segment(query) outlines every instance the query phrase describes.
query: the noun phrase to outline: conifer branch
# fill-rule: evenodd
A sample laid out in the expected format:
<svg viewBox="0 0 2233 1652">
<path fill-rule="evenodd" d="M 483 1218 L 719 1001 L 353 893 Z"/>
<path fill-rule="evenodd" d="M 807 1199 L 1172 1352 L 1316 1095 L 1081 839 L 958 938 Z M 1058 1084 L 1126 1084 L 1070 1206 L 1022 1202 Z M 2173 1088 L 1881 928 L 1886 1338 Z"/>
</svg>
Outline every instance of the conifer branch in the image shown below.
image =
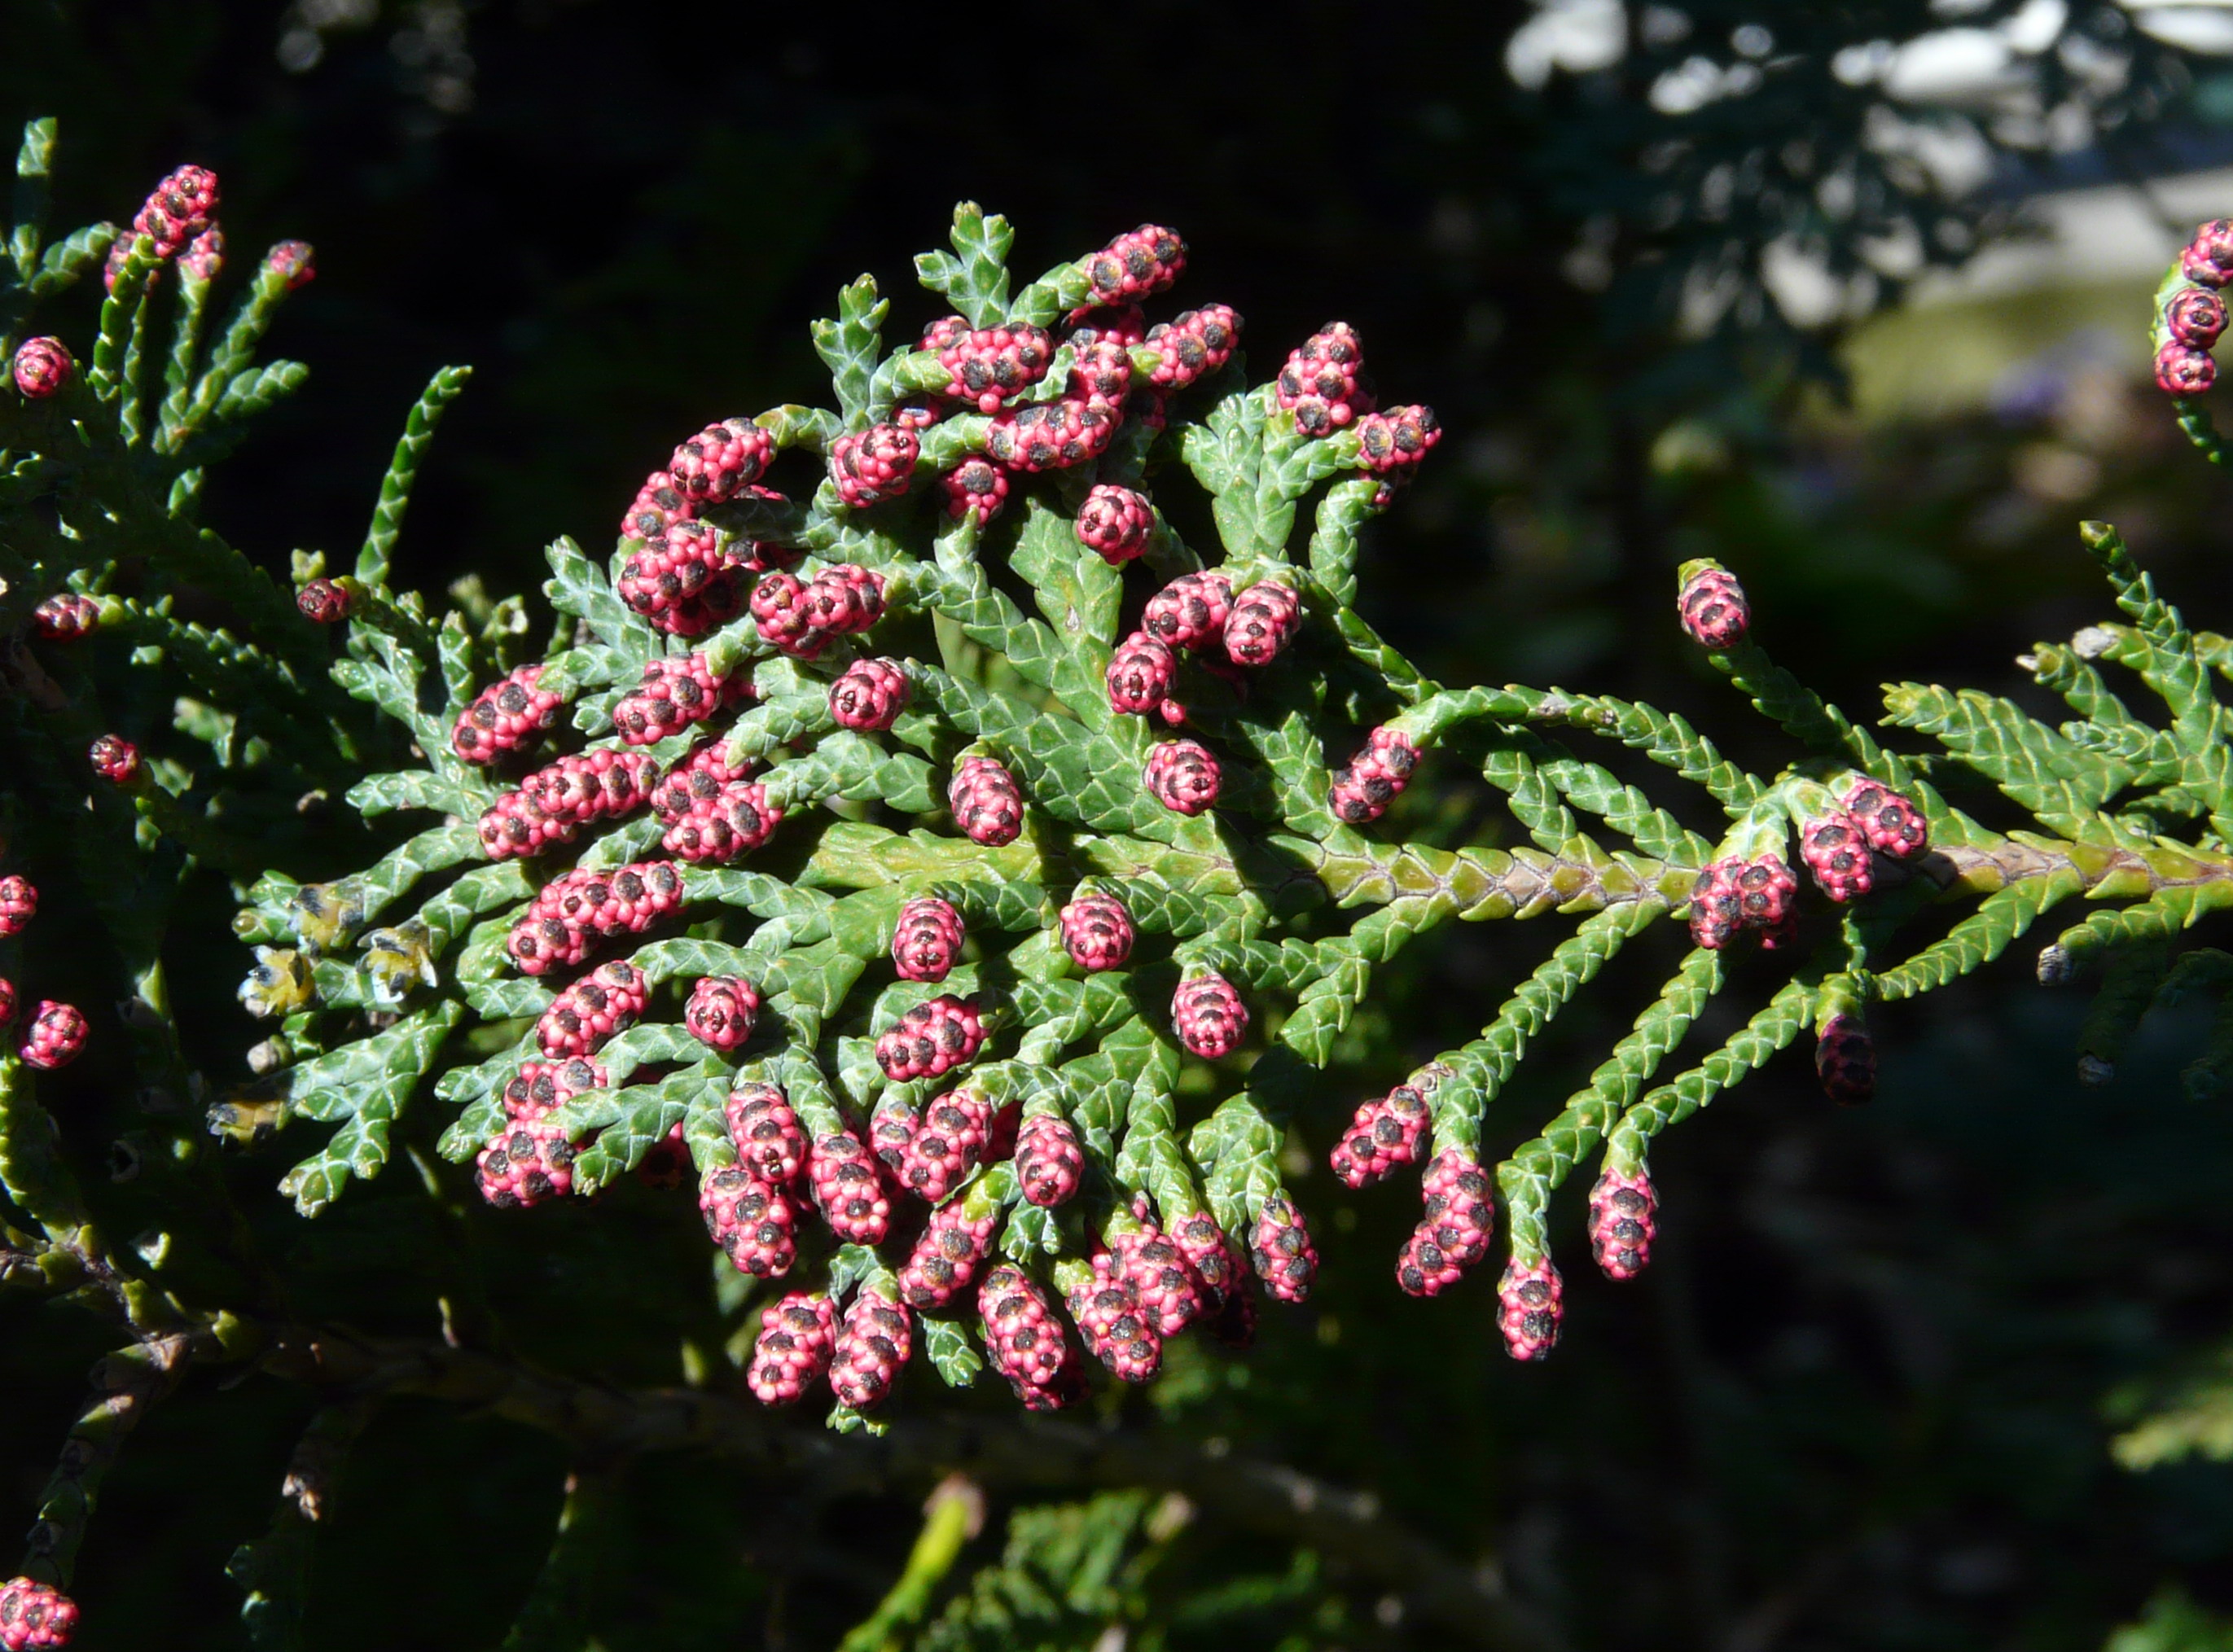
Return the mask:
<svg viewBox="0 0 2233 1652">
<path fill-rule="evenodd" d="M 24 340 L 0 396 L 5 753 L 38 798 L 0 886 L 0 940 L 30 933 L 21 1047 L 0 1057 L 0 1282 L 91 1306 L 126 1330 L 49 1490 L 25 1589 L 62 1583 L 114 1443 L 190 1363 L 256 1358 L 334 1404 L 304 1445 L 338 1444 L 389 1393 L 481 1405 L 568 1438 L 589 1463 L 685 1446 L 849 1487 L 943 1474 L 1152 1486 L 1407 1586 L 1454 1631 L 1505 1646 L 1543 1638 L 1501 1590 L 1351 1496 L 1278 1469 L 1051 1422 L 947 1424 L 893 1400 L 911 1362 L 960 1387 L 993 1368 L 1033 1412 L 1076 1403 L 1091 1358 L 1122 1382 L 1147 1382 L 1189 1326 L 1245 1344 L 1261 1308 L 1303 1300 L 1326 1265 L 1289 1180 L 1298 1143 L 1358 1189 L 1417 1167 L 1422 1213 L 1396 1272 L 1413 1295 L 1455 1288 L 1507 1226 L 1496 1322 L 1516 1358 L 1547 1355 L 1562 1324 L 1552 1201 L 1594 1159 L 1587 1226 L 1598 1265 L 1627 1279 L 1650 1259 L 1652 1142 L 1809 1031 L 1825 1091 L 1856 1102 L 1875 1087 L 1872 1007 L 1894 1037 L 1904 1003 L 1990 966 L 2053 909 L 2083 901 L 2038 959 L 2043 979 L 2097 983 L 2078 1038 L 2081 1076 L 2103 1081 L 2152 1008 L 2228 985 L 2224 952 L 2185 942 L 2233 901 L 2233 747 L 2220 697 L 2233 641 L 2192 629 L 2106 524 L 2080 530 L 2122 615 L 2020 662 L 2074 714 L 2053 725 L 1988 689 L 1889 685 L 1878 737 L 1770 660 L 1735 575 L 1703 557 L 1676 572 L 1676 621 L 1784 744 L 1781 766 L 1753 771 L 1689 721 L 1650 705 L 1559 688 L 1438 683 L 1358 616 L 1372 524 L 1442 439 L 1429 409 L 1370 401 L 1357 335 L 1334 322 L 1252 383 L 1234 310 L 1214 303 L 1144 322 L 1187 259 L 1175 233 L 1146 224 L 1017 289 L 1007 223 L 967 202 L 916 273 L 954 309 L 915 339 L 887 340 L 888 300 L 864 275 L 811 329 L 831 395 L 706 425 L 643 481 L 609 556 L 562 537 L 547 548 L 550 647 L 528 657 L 526 602 L 461 582 L 450 606 L 394 587 L 394 545 L 437 424 L 466 370 L 442 369 L 409 413 L 350 572 L 298 553 L 290 589 L 193 518 L 204 474 L 304 372 L 254 354 L 309 250 L 284 242 L 257 265 L 214 346 L 200 332 L 220 269 L 214 177 L 186 166 L 163 181 L 121 240 L 102 225 L 49 243 L 41 224 L 53 129 L 35 122 L 19 159 L 7 327 L 116 245 L 83 372 L 59 335 Z M 774 1422 L 726 1393 L 615 1390 L 457 1344 L 490 1317 L 465 1262 L 444 1264 L 446 1343 L 384 1343 L 276 1324 L 247 1222 L 202 1155 L 285 1132 L 296 1145 L 279 1187 L 309 1219 L 405 1159 L 451 1229 L 467 1181 L 498 1221 L 620 1180 L 688 1181 L 730 1278 L 700 1308 L 765 1406 L 829 1385 L 830 1435 Z M 81 899 L 101 933 L 69 940 L 114 975 L 163 1226 L 108 1251 L 39 1086 L 98 1035 L 77 1007 L 38 998 L 40 882 Z M 1549 931 L 1480 1028 L 1338 1122 L 1326 1095 L 1374 1063 L 1359 1011 L 1454 923 L 1508 920 Z M 187 1066 L 166 972 L 173 933 L 230 888 L 243 1010 L 277 1026 L 179 1128 Z M 1488 1167 L 1477 1154 L 1549 1027 L 1622 955 L 1661 979 L 1591 1072 Z M 2158 299 L 2158 371 L 2204 452 L 2223 452 L 2191 401 L 2233 274 L 2233 228 L 2202 232 Z M 261 1644 L 296 1634 L 307 1509 L 300 1489 L 236 1564 Z M 587 1480 L 512 1642 L 557 1614 L 598 1494 Z M 1405 794 L 1477 775 L 1501 803 L 1466 836 Z M 2223 1010 L 2188 1083 L 2205 1093 L 2233 1074 L 2233 1013 Z M 1972 818 L 1937 790 L 1957 777 L 1995 792 Z M 785 498 L 765 482 L 810 459 L 820 472 Z M 1716 1048 L 1679 1056 L 1701 1028 L 1741 1023 Z"/>
</svg>

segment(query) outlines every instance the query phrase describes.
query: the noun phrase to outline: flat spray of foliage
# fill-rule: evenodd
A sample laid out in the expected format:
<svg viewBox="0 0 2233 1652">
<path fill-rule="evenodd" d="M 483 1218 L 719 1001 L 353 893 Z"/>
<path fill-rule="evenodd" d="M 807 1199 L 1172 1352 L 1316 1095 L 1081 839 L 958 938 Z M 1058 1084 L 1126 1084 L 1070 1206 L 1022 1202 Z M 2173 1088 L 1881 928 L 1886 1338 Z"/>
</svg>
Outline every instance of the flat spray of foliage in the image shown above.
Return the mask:
<svg viewBox="0 0 2233 1652">
<path fill-rule="evenodd" d="M 533 598 L 492 599 L 466 580 L 450 605 L 394 588 L 393 556 L 415 473 L 464 369 L 444 369 L 413 411 L 353 563 L 297 553 L 295 582 L 348 615 L 333 630 L 196 517 L 205 471 L 304 370 L 257 344 L 289 288 L 267 262 L 212 325 L 220 276 L 122 242 L 80 370 L 51 396 L 0 393 L 0 759 L 10 777 L 10 870 L 39 885 L 48 914 L 0 947 L 23 1005 L 68 948 L 90 952 L 123 1003 L 94 1015 L 88 1065 L 129 1083 L 123 1154 L 106 1175 L 49 1087 L 62 1082 L 0 1057 L 0 1278 L 107 1317 L 118 1343 L 66 1442 L 23 1566 L 28 1578 L 65 1587 L 105 1470 L 145 1408 L 195 1368 L 247 1364 L 308 1384 L 327 1402 L 303 1440 L 271 1530 L 233 1564 L 259 1645 L 296 1635 L 318 1491 L 374 1405 L 388 1394 L 435 1395 L 549 1428 L 607 1458 L 689 1443 L 841 1483 L 1064 1473 L 1133 1492 L 1019 1520 L 1004 1569 L 954 1598 L 924 1633 L 936 1647 L 1011 1625 L 1107 1616 L 1195 1512 L 1300 1533 L 1402 1580 L 1422 1609 L 1491 1639 L 1525 1635 L 1472 1572 L 1394 1527 L 1369 1503 L 1290 1475 L 1040 1420 L 947 1426 L 934 1385 L 830 1419 L 850 1439 L 741 1396 L 753 1324 L 772 1298 L 723 1263 L 707 1311 L 719 1314 L 733 1369 L 693 1372 L 687 1389 L 628 1392 L 536 1367 L 482 1335 L 470 1256 L 433 1281 L 448 1334 L 438 1340 L 352 1332 L 285 1287 L 285 1259 L 258 1251 L 231 1158 L 276 1138 L 296 1161 L 280 1180 L 303 1220 L 399 1172 L 454 1220 L 561 983 L 521 973 L 506 943 L 541 888 L 658 855 L 665 823 L 641 809 L 493 860 L 475 823 L 558 753 L 637 752 L 676 766 L 715 741 L 782 820 L 764 846 L 679 863 L 677 908 L 602 946 L 641 972 L 647 1002 L 633 1023 L 599 1038 L 603 1082 L 549 1114 L 583 1197 L 687 1150 L 693 1181 L 738 1164 L 727 1098 L 753 1083 L 779 1087 L 808 1141 L 918 1115 L 958 1087 L 995 1120 L 944 1202 L 980 1235 L 977 1272 L 1006 1262 L 1076 1304 L 1106 1245 L 1181 1232 L 1207 1216 L 1234 1273 L 1191 1281 L 1199 1311 L 1280 1272 L 1281 1156 L 1328 1065 L 1370 1063 L 1351 1020 L 1377 972 L 1455 922 L 1502 921 L 1537 959 L 1475 1037 L 1410 1076 L 1427 1138 L 1397 1154 L 1483 1165 L 1516 1280 L 1549 1278 L 1549 1335 L 1514 1334 L 1535 1355 L 1556 1335 L 1546 1214 L 1579 1168 L 1642 1184 L 1653 1141 L 1832 1017 L 1846 1027 L 1981 967 L 2055 909 L 2087 903 L 2041 953 L 2041 975 L 2096 984 L 2080 1039 L 2085 1071 L 2101 1075 L 2152 1005 L 2233 985 L 2233 958 L 2178 947 L 2185 930 L 2233 898 L 2233 748 L 2216 681 L 2233 674 L 2233 640 L 2190 630 L 2108 526 L 2081 531 L 2123 617 L 2040 644 L 2025 666 L 2072 717 L 2055 725 L 1981 692 L 1899 683 L 1883 723 L 1925 737 L 1889 750 L 1741 634 L 1709 656 L 1739 695 L 1788 736 L 1788 766 L 1754 774 L 1650 706 L 1552 686 L 1449 686 L 1427 679 L 1355 607 L 1370 519 L 1399 497 L 1358 415 L 1309 434 L 1270 374 L 1237 354 L 1165 398 L 1156 340 L 1122 337 L 1133 380 L 1083 454 L 1016 457 L 1019 415 L 1059 422 L 1077 312 L 1122 293 L 1092 257 L 1011 279 L 1010 230 L 973 205 L 959 209 L 952 249 L 916 262 L 967 329 L 1045 329 L 1057 341 L 1045 373 L 990 414 L 939 400 L 948 376 L 936 349 L 883 337 L 888 302 L 864 276 L 813 337 L 833 374 L 830 406 L 781 406 L 752 421 L 775 454 L 766 489 L 698 512 L 732 564 L 873 576 L 881 618 L 830 647 L 784 652 L 742 612 L 697 636 L 664 633 L 621 591 L 625 540 L 609 561 L 561 538 Z M 1872 890 L 1834 906 L 1809 892 L 1733 1037 L 1703 1048 L 1694 1032 L 1733 972 L 1726 945 L 1694 947 L 1564 1102 L 1530 1122 L 1506 1094 L 1531 1044 L 1609 962 L 1660 922 L 1689 918 L 1702 876 L 1719 861 L 1797 860 L 1793 837 L 1863 778 L 1914 800 L 1929 850 L 1877 859 Z M 1208 570 L 1240 595 L 1275 584 L 1299 600 L 1275 659 L 1236 667 L 1213 647 L 1182 660 L 1171 712 L 1215 757 L 1213 807 L 1183 813 L 1144 781 L 1155 719 L 1113 707 L 1107 674 L 1144 601 L 1169 581 Z M 164 959 L 221 880 L 237 907 L 244 1001 L 278 1025 L 236 1070 L 193 1071 Z M 26 134 L 0 336 L 10 353 L 117 233 L 98 226 L 42 246 L 51 122 Z M 798 1187 L 784 1259 L 807 1304 L 901 1295 L 906 1246 L 928 1207 L 892 1188 L 891 1243 L 838 1244 Z M 493 764 L 465 761 L 451 742 L 475 697 L 524 666 L 563 702 L 539 749 Z M 877 1044 L 925 1001 L 964 1001 L 985 1031 L 951 1076 L 895 1078 Z M 665 662 L 692 658 L 723 688 L 712 718 L 630 745 L 615 720 Z M 975 1289 L 908 1315 L 915 1344 L 948 1385 L 976 1381 L 986 1357 Z M 1084 1157 L 1077 1197 L 1033 1203 L 1003 1153 L 1004 1128 L 1066 1124 Z M 1501 841 L 1442 842 L 1419 797 L 1438 772 L 1481 776 L 1509 804 Z M 890 956 L 902 906 L 942 901 L 960 919 L 967 948 L 941 980 L 896 976 Z M 849 504 L 828 461 L 862 434 L 916 418 L 912 460 L 880 502 Z M 964 832 L 948 785 L 964 758 L 997 763 L 1020 792 L 1021 832 L 997 844 Z M 1213 974 L 1248 1009 L 1246 1038 L 1205 1061 L 1174 1028 L 1174 992 Z M 1332 790 L 1374 738 L 1418 755 L 1414 797 L 1377 820 Z M 1086 970 L 1062 943 L 1058 914 L 1082 894 L 1119 901 L 1137 929 L 1117 966 Z M 1096 487 L 1152 501 L 1141 555 L 1112 563 L 1082 543 L 1075 518 Z M 843 726 L 830 689 L 850 665 L 889 660 L 905 679 L 905 706 L 882 727 Z M 702 978 L 750 982 L 757 1031 L 721 1049 L 680 1024 Z M 596 1487 L 570 1497 L 518 1642 L 559 1611 Z M 2137 1458 L 2175 1449 L 2173 1435 L 2223 1453 L 2223 1389 L 2132 1437 Z M 1004 510 L 947 510 L 933 485 L 991 451 L 1009 489 Z M 899 1644 L 929 1597 L 914 1569 L 863 1644 Z M 88 751 L 110 730 L 140 738 L 140 773 L 99 778 Z M 2216 1088 L 2233 1070 L 2233 1006 L 2189 1070 Z M 58 593 L 83 598 L 84 635 L 57 639 L 33 616 Z M 957 1514 L 926 1528 L 934 1573 L 953 1564 Z M 1333 1244 L 1323 1265 L 1384 1267 Z"/>
</svg>

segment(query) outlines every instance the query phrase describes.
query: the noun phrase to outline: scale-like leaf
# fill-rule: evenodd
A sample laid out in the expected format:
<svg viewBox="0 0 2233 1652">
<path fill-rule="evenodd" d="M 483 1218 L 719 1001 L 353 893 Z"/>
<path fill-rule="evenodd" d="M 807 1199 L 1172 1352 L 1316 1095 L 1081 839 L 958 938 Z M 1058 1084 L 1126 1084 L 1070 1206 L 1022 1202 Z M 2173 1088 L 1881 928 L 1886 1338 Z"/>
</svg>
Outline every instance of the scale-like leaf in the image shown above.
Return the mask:
<svg viewBox="0 0 2233 1652">
<path fill-rule="evenodd" d="M 923 1352 L 947 1386 L 959 1389 L 972 1385 L 983 1368 L 983 1358 L 978 1352 L 966 1327 L 955 1322 L 927 1318 L 920 1322 Z"/>
<path fill-rule="evenodd" d="M 847 427 L 858 429 L 866 420 L 871 380 L 880 348 L 880 330 L 890 302 L 879 297 L 874 277 L 863 275 L 841 290 L 837 318 L 814 322 L 811 330 L 815 349 L 832 373 L 833 389 Z"/>
<path fill-rule="evenodd" d="M 973 328 L 991 328 L 1006 317 L 1010 282 L 1006 263 L 1013 238 L 1013 231 L 1003 217 L 987 214 L 973 202 L 963 202 L 955 208 L 950 237 L 954 253 L 930 252 L 917 256 L 915 266 L 922 286 L 942 296 Z"/>
</svg>

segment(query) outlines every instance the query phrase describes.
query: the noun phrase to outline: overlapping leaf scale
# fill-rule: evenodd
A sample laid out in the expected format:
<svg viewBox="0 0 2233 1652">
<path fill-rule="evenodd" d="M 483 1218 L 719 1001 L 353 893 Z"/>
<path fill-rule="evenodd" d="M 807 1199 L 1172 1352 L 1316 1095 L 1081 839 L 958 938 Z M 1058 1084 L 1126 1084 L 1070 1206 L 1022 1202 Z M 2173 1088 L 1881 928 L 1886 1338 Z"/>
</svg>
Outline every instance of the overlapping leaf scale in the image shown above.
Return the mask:
<svg viewBox="0 0 2233 1652">
<path fill-rule="evenodd" d="M 2052 829 L 2067 836 L 2133 779 L 2132 770 L 2106 754 L 2082 751 L 2056 731 L 2005 699 L 1968 689 L 1954 692 L 1925 685 L 1899 684 L 1885 689 L 1886 720 L 1930 734 L 1967 764 L 1992 781 L 2006 796 Z"/>
<path fill-rule="evenodd" d="M 1537 1255 L 1547 1249 L 1545 1219 L 1551 1195 L 1595 1145 L 1607 1138 L 1722 986 L 1726 968 L 1718 953 L 1694 948 L 1581 1090 L 1578 1091 L 1535 1138 L 1516 1148 L 1497 1166 L 1496 1177 L 1517 1248 Z"/>
</svg>

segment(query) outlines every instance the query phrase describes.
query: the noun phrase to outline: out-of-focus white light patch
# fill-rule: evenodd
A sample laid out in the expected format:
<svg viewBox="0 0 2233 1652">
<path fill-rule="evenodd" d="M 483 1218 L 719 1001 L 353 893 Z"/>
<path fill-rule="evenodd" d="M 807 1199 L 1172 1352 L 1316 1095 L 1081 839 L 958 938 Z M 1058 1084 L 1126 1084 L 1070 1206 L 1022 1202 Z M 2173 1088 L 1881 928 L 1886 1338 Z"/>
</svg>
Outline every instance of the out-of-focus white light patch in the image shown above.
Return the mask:
<svg viewBox="0 0 2233 1652">
<path fill-rule="evenodd" d="M 2122 0 L 2123 9 L 2132 15 L 2136 25 L 2145 33 L 2166 44 L 2202 54 L 2219 55 L 2233 55 L 2233 0 Z"/>
<path fill-rule="evenodd" d="M 1525 88 L 1536 89 L 1546 84 L 1553 70 L 1582 73 L 1606 68 L 1619 61 L 1627 49 L 1626 12 L 1620 0 L 1539 0 L 1539 11 L 1516 29 L 1506 49 L 1506 67 L 1512 78 Z"/>
<path fill-rule="evenodd" d="M 1989 143 L 1969 119 L 1942 115 L 1908 119 L 1885 104 L 1869 110 L 1864 122 L 1864 139 L 1869 148 L 1881 154 L 1907 156 L 1927 171 L 1937 189 L 1948 197 L 1960 197 L 1984 184 L 1991 176 L 1995 159 Z"/>
<path fill-rule="evenodd" d="M 1898 58 L 1898 49 L 1891 40 L 1880 39 L 1843 47 L 1833 55 L 1831 65 L 1833 75 L 1844 84 L 1853 86 L 1867 84 L 1881 80 Z"/>
<path fill-rule="evenodd" d="M 1834 277 L 1818 256 L 1806 250 L 1794 239 L 1787 236 L 1770 243 L 1762 250 L 1760 270 L 1762 282 L 1790 324 L 1802 328 L 1818 327 L 1835 319 L 1846 311 L 1852 297 L 1846 284 Z"/>
<path fill-rule="evenodd" d="M 2069 18 L 2067 0 L 2029 0 L 2001 24 L 2001 31 L 2014 51 L 2028 55 L 2044 53 L 2060 36 Z"/>
<path fill-rule="evenodd" d="M 1884 80 L 1886 91 L 1898 100 L 1918 102 L 1950 102 L 1965 101 L 1997 86 L 2013 68 L 2014 53 L 2007 38 L 1995 29 L 1962 28 L 1937 31 L 1918 37 L 1899 49 Z"/>
<path fill-rule="evenodd" d="M 1721 94 L 1722 76 L 1720 67 L 1706 57 L 1695 55 L 1657 78 L 1648 96 L 1654 108 L 1665 114 L 1680 115 L 1693 113 Z"/>
</svg>

